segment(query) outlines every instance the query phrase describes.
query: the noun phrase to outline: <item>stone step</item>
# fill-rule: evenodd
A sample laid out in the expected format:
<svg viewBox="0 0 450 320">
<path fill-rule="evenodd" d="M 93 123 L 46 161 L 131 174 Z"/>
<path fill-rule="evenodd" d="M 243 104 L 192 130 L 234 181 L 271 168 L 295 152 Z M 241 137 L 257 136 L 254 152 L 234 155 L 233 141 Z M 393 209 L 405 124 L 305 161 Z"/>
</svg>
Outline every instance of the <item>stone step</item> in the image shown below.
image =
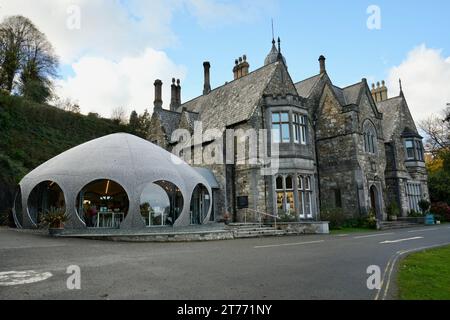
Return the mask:
<svg viewBox="0 0 450 320">
<path fill-rule="evenodd" d="M 421 224 L 405 222 L 397 221 L 399 222 L 384 222 L 380 223 L 380 229 L 383 230 L 403 229 L 410 228 L 414 228 L 419 226 L 423 226 Z"/>
<path fill-rule="evenodd" d="M 258 223 L 231 223 L 227 226 L 232 228 L 249 227 L 259 227 L 262 225 Z"/>
<path fill-rule="evenodd" d="M 277 236 L 281 236 L 286 235 L 286 232 L 281 230 L 272 229 L 270 230 L 247 231 L 235 231 L 234 233 L 234 237 L 237 238 L 255 238 L 262 237 Z"/>
</svg>

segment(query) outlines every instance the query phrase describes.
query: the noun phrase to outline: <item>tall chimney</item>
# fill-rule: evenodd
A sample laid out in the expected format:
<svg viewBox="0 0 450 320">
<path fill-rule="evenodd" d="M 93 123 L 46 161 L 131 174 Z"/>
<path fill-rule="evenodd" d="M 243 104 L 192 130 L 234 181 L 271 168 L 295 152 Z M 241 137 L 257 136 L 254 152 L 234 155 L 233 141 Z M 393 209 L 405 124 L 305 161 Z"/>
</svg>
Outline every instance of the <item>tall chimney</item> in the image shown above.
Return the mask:
<svg viewBox="0 0 450 320">
<path fill-rule="evenodd" d="M 320 74 L 326 73 L 326 58 L 322 55 L 321 55 L 318 60 L 320 64 Z"/>
<path fill-rule="evenodd" d="M 154 105 L 155 109 L 162 109 L 163 102 L 162 99 L 162 85 L 163 85 L 162 81 L 158 79 L 159 80 L 156 80 L 154 84 L 155 88 L 155 96 Z"/>
<path fill-rule="evenodd" d="M 171 97 L 170 110 L 172 111 L 176 111 L 176 110 L 179 106 L 177 102 L 178 98 L 178 96 L 176 82 L 175 78 L 172 78 L 171 93 Z"/>
<path fill-rule="evenodd" d="M 181 90 L 180 79 L 177 79 L 177 100 L 176 98 L 177 102 L 177 105 L 178 107 L 181 106 Z"/>
<path fill-rule="evenodd" d="M 235 60 L 235 65 L 233 69 L 234 79 L 234 80 L 238 79 L 238 75 L 239 65 L 238 59 Z"/>
<path fill-rule="evenodd" d="M 207 62 L 207 61 L 203 63 L 204 69 L 204 86 L 203 95 L 206 95 L 210 93 L 211 92 L 210 77 L 210 66 L 211 68 L 210 62 Z"/>
<path fill-rule="evenodd" d="M 248 62 L 247 61 L 247 56 L 245 55 L 243 55 L 243 63 L 241 64 L 242 72 L 242 76 L 244 76 L 248 75 L 250 66 Z"/>
</svg>

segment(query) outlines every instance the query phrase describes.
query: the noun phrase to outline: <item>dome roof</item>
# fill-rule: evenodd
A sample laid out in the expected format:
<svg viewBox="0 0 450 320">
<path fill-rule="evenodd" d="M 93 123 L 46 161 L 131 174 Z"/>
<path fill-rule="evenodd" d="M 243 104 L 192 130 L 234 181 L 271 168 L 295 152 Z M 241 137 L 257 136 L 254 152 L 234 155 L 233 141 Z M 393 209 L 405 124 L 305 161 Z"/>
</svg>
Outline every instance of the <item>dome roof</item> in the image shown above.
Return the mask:
<svg viewBox="0 0 450 320">
<path fill-rule="evenodd" d="M 24 207 L 27 206 L 27 199 L 33 188 L 43 181 L 51 181 L 57 183 L 64 193 L 68 209 L 75 206 L 77 194 L 89 183 L 101 179 L 111 180 L 121 185 L 127 193 L 130 200 L 130 211 L 135 210 L 138 217 L 139 204 L 132 204 L 138 202 L 141 194 L 148 184 L 159 181 L 168 181 L 177 186 L 183 194 L 186 205 L 183 211 L 184 215 L 179 223 L 189 225 L 189 204 L 193 190 L 200 184 L 204 185 L 211 195 L 211 189 L 206 179 L 184 161 L 163 149 L 143 139 L 129 134 L 120 133 L 110 135 L 82 144 L 59 155 L 43 164 L 24 177 L 20 183 Z"/>
</svg>

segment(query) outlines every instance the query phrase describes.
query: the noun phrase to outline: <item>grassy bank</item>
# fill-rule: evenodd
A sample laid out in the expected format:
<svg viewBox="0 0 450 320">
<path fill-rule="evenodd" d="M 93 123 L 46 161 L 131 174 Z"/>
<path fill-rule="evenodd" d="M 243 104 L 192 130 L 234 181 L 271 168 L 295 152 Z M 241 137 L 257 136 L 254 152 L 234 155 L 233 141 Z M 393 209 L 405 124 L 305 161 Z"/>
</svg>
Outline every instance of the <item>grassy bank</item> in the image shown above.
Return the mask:
<svg viewBox="0 0 450 320">
<path fill-rule="evenodd" d="M 402 261 L 399 267 L 398 283 L 399 293 L 399 298 L 403 300 L 450 300 L 450 246 L 441 248 L 413 254 Z"/>
</svg>

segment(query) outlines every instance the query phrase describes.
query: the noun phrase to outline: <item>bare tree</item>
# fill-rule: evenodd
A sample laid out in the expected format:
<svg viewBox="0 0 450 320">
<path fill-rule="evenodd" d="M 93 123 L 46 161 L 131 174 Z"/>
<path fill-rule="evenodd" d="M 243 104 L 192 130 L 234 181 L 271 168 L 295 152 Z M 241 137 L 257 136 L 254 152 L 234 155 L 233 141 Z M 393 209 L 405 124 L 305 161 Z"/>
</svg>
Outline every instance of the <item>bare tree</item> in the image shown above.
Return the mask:
<svg viewBox="0 0 450 320">
<path fill-rule="evenodd" d="M 420 129 L 426 133 L 426 150 L 434 155 L 436 155 L 441 151 L 450 149 L 450 126 L 448 122 L 448 108 L 444 113 L 442 117 L 432 116 L 427 119 L 422 121 L 419 123 Z"/>
<path fill-rule="evenodd" d="M 77 101 L 73 101 L 69 98 L 66 98 L 62 99 L 58 97 L 55 97 L 53 101 L 53 105 L 58 108 L 62 110 L 74 113 L 81 113 L 81 109 Z"/>
<path fill-rule="evenodd" d="M 127 112 L 125 108 L 123 107 L 117 107 L 113 109 L 111 115 L 111 119 L 121 124 L 126 124 L 128 120 L 127 117 Z"/>
</svg>

